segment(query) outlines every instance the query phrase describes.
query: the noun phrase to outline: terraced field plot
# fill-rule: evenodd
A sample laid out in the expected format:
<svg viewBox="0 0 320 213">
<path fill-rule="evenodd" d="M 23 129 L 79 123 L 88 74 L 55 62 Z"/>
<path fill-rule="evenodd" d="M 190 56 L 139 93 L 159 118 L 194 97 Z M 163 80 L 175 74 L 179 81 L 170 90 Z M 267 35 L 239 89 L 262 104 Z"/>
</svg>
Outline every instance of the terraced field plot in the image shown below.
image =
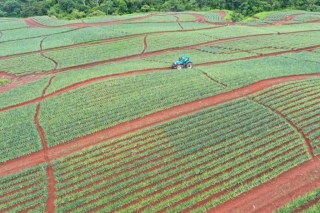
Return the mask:
<svg viewBox="0 0 320 213">
<path fill-rule="evenodd" d="M 313 20 L 320 14 L 297 11 L 276 13 L 259 22 L 264 24 L 237 23 L 223 22 L 226 12 L 157 13 L 122 16 L 111 16 L 71 21 L 53 19 L 49 17 L 34 17 L 26 19 L 0 19 L 0 79 L 9 82 L 0 88 L 0 212 L 241 212 L 267 212 L 306 209 L 311 212 L 318 208 L 314 200 L 318 199 L 320 142 L 319 86 L 320 82 L 320 24 L 316 22 L 301 24 L 302 20 Z M 188 55 L 193 63 L 193 69 L 172 70 L 171 64 L 183 55 Z M 291 204 L 287 194 L 299 199 Z"/>
</svg>

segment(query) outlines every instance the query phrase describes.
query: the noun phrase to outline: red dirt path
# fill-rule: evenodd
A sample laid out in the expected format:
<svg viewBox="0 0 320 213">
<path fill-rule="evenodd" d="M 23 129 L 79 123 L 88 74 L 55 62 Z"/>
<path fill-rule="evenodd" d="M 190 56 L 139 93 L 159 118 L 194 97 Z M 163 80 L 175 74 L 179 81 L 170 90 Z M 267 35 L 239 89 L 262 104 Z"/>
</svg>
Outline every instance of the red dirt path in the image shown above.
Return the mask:
<svg viewBox="0 0 320 213">
<path fill-rule="evenodd" d="M 249 213 L 253 212 L 266 213 L 272 212 L 288 203 L 299 196 L 303 195 L 315 189 L 320 187 L 320 158 L 318 155 L 317 157 L 289 170 L 276 178 L 266 183 L 262 184 L 247 192 L 210 210 L 209 213 L 228 213 L 232 212 L 243 213 Z"/>
<path fill-rule="evenodd" d="M 293 14 L 295 15 L 291 15 L 287 17 L 284 19 L 274 22 L 273 25 L 282 25 L 289 21 L 291 21 L 296 17 L 300 15 L 298 14 Z"/>
<path fill-rule="evenodd" d="M 48 198 L 46 207 L 46 211 L 50 213 L 54 212 L 55 188 L 56 182 L 55 184 L 54 176 L 54 172 L 50 162 L 50 160 L 48 156 L 48 148 L 46 140 L 44 131 L 39 122 L 39 118 L 41 103 L 39 102 L 36 108 L 36 112 L 34 118 L 34 122 L 41 140 L 42 148 L 42 154 L 46 163 L 47 163 L 47 171 L 46 171 L 48 182 Z M 54 77 L 55 76 L 51 77 L 47 85 L 43 90 L 41 98 L 45 95 L 46 91 L 49 87 L 51 84 Z"/>
<path fill-rule="evenodd" d="M 78 152 L 85 148 L 102 142 L 108 140 L 120 137 L 126 134 L 134 132 L 144 128 L 148 127 L 194 113 L 200 110 L 204 109 L 250 95 L 262 90 L 278 84 L 290 81 L 302 80 L 315 77 L 320 77 L 320 74 L 312 74 L 308 75 L 290 76 L 285 77 L 263 80 L 242 88 L 203 99 L 195 101 L 151 114 L 142 118 L 140 118 L 114 126 L 110 128 L 88 135 L 82 138 L 76 139 L 56 146 L 48 149 L 48 156 L 50 160 L 52 160 Z M 39 151 L 29 155 L 9 161 L 1 165 L 0 166 L 0 177 L 12 174 L 23 169 L 29 168 L 40 163 L 45 163 L 45 159 L 43 157 L 43 153 Z"/>
</svg>

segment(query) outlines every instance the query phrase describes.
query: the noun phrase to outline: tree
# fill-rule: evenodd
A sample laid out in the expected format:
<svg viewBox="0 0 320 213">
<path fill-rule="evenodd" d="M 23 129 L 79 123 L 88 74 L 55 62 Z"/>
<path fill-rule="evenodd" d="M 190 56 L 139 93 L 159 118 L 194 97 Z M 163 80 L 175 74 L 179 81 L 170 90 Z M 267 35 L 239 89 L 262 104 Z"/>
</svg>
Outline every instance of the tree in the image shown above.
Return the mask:
<svg viewBox="0 0 320 213">
<path fill-rule="evenodd" d="M 8 16 L 18 16 L 20 13 L 22 7 L 21 3 L 15 0 L 7 0 L 3 5 L 2 7 L 2 11 L 7 13 Z"/>
<path fill-rule="evenodd" d="M 128 9 L 127 6 L 126 2 L 124 0 L 120 0 L 118 9 L 118 13 L 121 15 L 125 13 L 125 11 L 126 13 Z"/>
</svg>

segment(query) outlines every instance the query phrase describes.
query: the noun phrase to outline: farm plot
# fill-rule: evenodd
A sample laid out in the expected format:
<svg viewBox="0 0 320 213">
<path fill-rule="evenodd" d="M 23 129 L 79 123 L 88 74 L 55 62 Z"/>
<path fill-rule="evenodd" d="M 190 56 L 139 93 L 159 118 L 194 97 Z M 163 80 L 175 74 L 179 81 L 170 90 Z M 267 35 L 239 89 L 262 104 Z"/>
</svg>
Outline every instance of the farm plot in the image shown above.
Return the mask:
<svg viewBox="0 0 320 213">
<path fill-rule="evenodd" d="M 283 33 L 293 32 L 306 31 L 315 30 L 319 31 L 319 24 L 317 23 L 312 23 L 308 24 L 299 24 L 289 25 L 275 26 L 271 26 L 267 28 L 269 31 Z"/>
<path fill-rule="evenodd" d="M 16 57 L 4 60 L 0 60 L 0 71 L 4 71 L 8 73 L 18 75 L 18 76 L 23 75 L 27 75 L 27 74 L 44 72 L 55 69 L 55 63 L 51 61 L 46 58 L 43 57 L 39 54 L 31 54 L 33 55 L 29 55 L 18 57 Z"/>
<path fill-rule="evenodd" d="M 3 22 L 0 22 L 0 30 L 2 31 L 6 30 L 10 30 L 20 28 L 25 28 L 28 26 L 22 21 L 24 20 L 15 19 L 15 20 Z"/>
<path fill-rule="evenodd" d="M 197 44 L 215 40 L 215 39 L 197 32 L 174 32 L 176 33 L 157 34 L 153 35 L 149 35 L 147 39 L 148 45 L 148 47 L 147 52 L 151 52 L 170 48 L 175 48 L 180 47 L 189 46 Z M 198 39 L 193 39 L 196 37 Z"/>
<path fill-rule="evenodd" d="M 205 16 L 205 20 L 209 22 L 221 22 L 222 20 L 220 15 L 216 13 L 206 13 Z"/>
<path fill-rule="evenodd" d="M 169 66 L 173 63 L 172 62 L 177 60 L 181 55 L 187 55 L 191 56 L 191 60 L 194 64 L 196 67 L 198 63 L 199 64 L 209 62 L 222 61 L 238 59 L 248 57 L 256 55 L 255 54 L 244 52 L 225 50 L 220 49 L 221 52 L 213 52 L 214 50 L 212 47 L 210 50 L 211 52 L 208 50 L 201 49 L 201 51 L 197 50 L 182 50 L 174 51 L 156 55 L 157 56 L 151 56 L 144 59 L 146 61 L 164 62 L 168 64 Z"/>
<path fill-rule="evenodd" d="M 292 15 L 299 14 L 303 13 L 300 11 L 291 11 L 289 12 L 280 12 L 272 14 L 264 19 L 266 21 L 278 21 L 286 18 Z"/>
<path fill-rule="evenodd" d="M 141 20 L 137 20 L 132 22 L 149 22 L 153 23 L 162 22 L 176 22 L 177 18 L 175 16 L 171 15 L 168 15 L 164 16 L 154 16 Z"/>
<path fill-rule="evenodd" d="M 213 28 L 216 26 L 211 26 L 203 23 L 195 22 L 180 22 L 179 24 L 182 26 L 183 30 L 189 30 L 198 29 L 209 28 Z M 217 25 L 216 27 L 218 27 Z"/>
<path fill-rule="evenodd" d="M 80 153 L 57 160 L 53 163 L 57 185 L 56 199 L 55 204 L 57 212 L 79 211 L 128 212 L 204 212 L 269 180 L 297 165 L 309 159 L 303 141 L 293 128 L 284 121 L 281 117 L 253 102 L 246 99 L 243 99 L 198 112 L 194 114 L 141 131 L 116 140 L 107 141 L 100 145 L 89 148 Z"/>
<path fill-rule="evenodd" d="M 40 44 L 41 40 L 45 37 L 40 37 L 36 38 L 32 38 L 23 40 L 13 41 L 9 41 L 4 43 L 0 43 L 0 49 L 1 49 L 0 53 L 0 57 L 3 56 L 13 55 L 18 54 L 32 52 L 41 50 L 40 49 Z"/>
<path fill-rule="evenodd" d="M 315 62 L 320 63 L 320 51 L 319 53 L 315 52 L 300 52 L 302 53 L 286 54 L 282 57 L 297 59 L 295 60 L 304 61 L 308 61 L 312 62 L 311 61 Z"/>
<path fill-rule="evenodd" d="M 316 212 L 320 209 L 320 205 L 319 201 L 320 197 L 320 188 L 317 189 L 309 193 L 294 200 L 285 206 L 277 210 L 275 213 L 286 213 L 297 212 L 297 209 L 299 212 L 304 211 L 305 213 L 309 213 Z"/>
<path fill-rule="evenodd" d="M 320 14 L 318 15 L 306 14 L 302 14 L 304 15 L 300 15 L 296 17 L 293 19 L 294 21 L 303 22 L 317 21 L 320 20 Z"/>
<path fill-rule="evenodd" d="M 282 84 L 263 91 L 253 96 L 253 99 L 275 110 L 280 112 L 303 132 L 305 136 L 309 139 L 313 148 L 313 153 L 319 155 L 320 153 L 320 94 L 320 78 L 315 78 L 315 79 L 293 82 Z"/>
<path fill-rule="evenodd" d="M 167 67 L 171 65 L 167 63 L 163 62 L 140 60 L 130 60 L 125 62 L 115 63 L 110 63 L 103 65 L 90 68 L 72 71 L 62 73 L 56 76 L 53 80 L 50 86 L 45 93 L 49 94 L 53 92 L 57 91 L 73 84 L 94 78 L 99 77 L 128 72 L 146 69 L 159 68 Z"/>
<path fill-rule="evenodd" d="M 227 42 L 219 44 L 211 45 L 215 52 L 216 48 L 224 50 L 225 49 L 229 50 L 242 51 L 250 52 L 258 54 L 266 54 L 276 52 L 280 52 L 286 50 L 296 49 L 320 45 L 319 37 L 310 35 L 314 33 L 307 34 L 309 33 L 302 33 L 304 34 L 286 35 L 278 35 L 264 36 L 253 38 L 249 38 L 232 41 Z M 211 51 L 208 49 L 206 50 L 209 52 Z M 202 47 L 198 49 L 203 49 Z"/>
<path fill-rule="evenodd" d="M 201 67 L 201 69 L 209 74 L 213 78 L 225 84 L 230 88 L 234 89 L 248 85 L 259 81 L 265 79 L 274 78 L 284 76 L 304 74 L 320 73 L 319 64 L 314 62 L 302 61 L 298 61 L 294 59 L 289 58 L 277 57 L 270 57 L 253 60 L 232 62 L 225 64 L 214 65 L 214 66 Z"/>
<path fill-rule="evenodd" d="M 0 212 L 45 212 L 46 208 L 46 203 L 48 196 L 46 170 L 46 165 L 40 165 L 38 166 L 7 177 L 0 178 Z"/>
<path fill-rule="evenodd" d="M 114 30 L 119 28 L 118 25 L 116 26 L 91 27 L 80 29 L 62 34 L 60 34 L 52 35 L 46 38 L 43 43 L 43 49 L 48 49 L 65 46 L 82 43 L 91 42 L 97 42 L 100 40 L 104 39 L 115 38 L 129 35 L 131 35 L 127 33 L 122 31 L 116 31 Z"/>
<path fill-rule="evenodd" d="M 34 122 L 34 116 L 36 112 L 36 105 L 31 105 L 26 107 L 16 109 L 5 112 L 0 113 L 1 126 L 0 127 L 0 145 L 0 164 L 12 159 L 13 159 L 38 151 L 42 148 L 39 135 Z"/>
<path fill-rule="evenodd" d="M 134 18 L 138 18 L 143 17 L 148 15 L 146 14 L 133 14 L 135 15 L 130 14 L 129 15 L 115 16 L 108 16 L 99 18 L 95 18 L 83 19 L 84 23 L 95 23 L 108 22 L 124 20 L 128 20 L 129 21 Z"/>
<path fill-rule="evenodd" d="M 62 20 L 55 19 L 47 16 L 34 16 L 36 17 L 32 17 L 32 19 L 42 25 L 49 26 L 61 26 L 69 24 L 78 23 L 82 23 L 82 21 L 80 20 Z"/>
<path fill-rule="evenodd" d="M 221 39 L 237 37 L 244 36 L 254 35 L 267 34 L 274 33 L 274 32 L 269 30 L 269 28 L 260 28 L 245 26 L 237 26 L 233 25 L 233 26 L 220 27 L 215 29 L 199 31 L 198 30 L 199 35 L 200 33 L 207 36 L 217 39 Z"/>
<path fill-rule="evenodd" d="M 181 30 L 181 27 L 177 24 L 179 23 L 173 22 L 175 23 L 156 23 L 158 24 L 150 23 L 131 23 L 118 25 L 121 27 L 116 31 L 123 30 L 129 34 L 137 34 L 148 33 L 157 32 L 176 31 Z"/>
<path fill-rule="evenodd" d="M 22 39 L 36 37 L 55 34 L 66 32 L 75 29 L 73 28 L 51 28 L 53 29 L 47 28 L 22 28 L 24 29 L 19 29 L 7 31 L 3 31 L 3 34 L 1 38 L 0 37 L 0 42 Z"/>
<path fill-rule="evenodd" d="M 137 37 L 129 39 L 125 39 L 113 42 L 93 44 L 88 46 L 79 47 L 54 51 L 50 52 L 46 52 L 45 55 L 53 59 L 58 62 L 58 68 L 72 67 L 73 66 L 95 62 L 108 60 L 110 59 L 119 58 L 127 56 L 140 54 L 144 50 L 143 41 L 144 37 Z"/>
<path fill-rule="evenodd" d="M 44 130 L 49 147 L 110 127 L 140 117 L 168 108 L 196 100 L 208 97 L 226 91 L 223 87 L 213 82 L 203 75 L 195 71 L 184 72 L 176 71 L 168 72 L 144 74 L 118 78 L 110 79 L 80 88 L 59 96 L 44 101 L 41 106 L 40 119 L 40 123 Z"/>
<path fill-rule="evenodd" d="M 47 77 L 25 85 L 18 87 L 7 92 L 1 93 L 0 96 L 0 109 L 1 109 L 21 103 L 40 97 L 42 94 L 43 89 L 46 87 L 49 81 L 49 77 Z"/>
<path fill-rule="evenodd" d="M 196 19 L 193 15 L 187 14 L 178 14 L 174 16 L 178 17 L 179 22 L 192 22 L 196 21 Z"/>
</svg>

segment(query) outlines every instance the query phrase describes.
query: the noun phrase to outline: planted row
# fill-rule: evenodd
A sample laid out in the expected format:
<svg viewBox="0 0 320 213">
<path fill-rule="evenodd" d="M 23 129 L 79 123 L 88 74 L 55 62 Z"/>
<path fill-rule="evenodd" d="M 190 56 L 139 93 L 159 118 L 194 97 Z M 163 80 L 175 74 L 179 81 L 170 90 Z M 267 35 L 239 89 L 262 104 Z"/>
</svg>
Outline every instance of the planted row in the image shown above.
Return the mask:
<svg viewBox="0 0 320 213">
<path fill-rule="evenodd" d="M 128 212 L 148 212 L 167 211 L 171 212 L 186 211 L 195 208 L 198 202 L 203 202 L 207 205 L 213 207 L 212 203 L 233 198 L 233 194 L 227 193 L 228 189 L 244 192 L 250 188 L 238 188 L 239 182 L 251 185 L 253 180 L 255 186 L 308 159 L 307 153 L 302 140 L 292 127 L 276 114 L 248 100 L 243 99 L 212 108 L 129 135 L 123 138 L 107 142 L 74 155 L 53 162 L 57 184 L 57 199 L 55 204 L 57 212 L 79 211 Z M 221 196 L 215 197 L 215 193 L 221 193 Z"/>
<path fill-rule="evenodd" d="M 46 165 L 39 165 L 39 166 L 29 169 L 13 175 L 0 178 L 0 212 L 19 212 L 23 211 L 34 212 L 45 212 L 47 199 L 48 199 L 48 186 L 46 172 Z"/>
</svg>

